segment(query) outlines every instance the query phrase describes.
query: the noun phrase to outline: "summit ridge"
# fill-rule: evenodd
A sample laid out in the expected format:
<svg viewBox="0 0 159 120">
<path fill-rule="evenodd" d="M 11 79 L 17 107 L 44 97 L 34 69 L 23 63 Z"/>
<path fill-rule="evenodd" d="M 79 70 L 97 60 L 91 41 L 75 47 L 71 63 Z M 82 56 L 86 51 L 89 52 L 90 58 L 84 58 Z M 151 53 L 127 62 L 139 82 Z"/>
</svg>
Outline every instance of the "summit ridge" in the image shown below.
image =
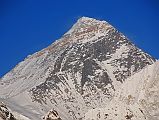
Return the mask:
<svg viewBox="0 0 159 120">
<path fill-rule="evenodd" d="M 105 21 L 95 20 L 97 19 L 86 17 L 82 17 L 77 20 L 77 21 L 68 32 L 65 33 L 65 35 L 69 34 L 78 33 L 86 31 L 90 31 L 94 29 L 94 30 L 101 29 L 101 27 L 104 27 L 104 29 L 107 25 L 107 27 L 111 27 L 111 25 Z"/>
</svg>

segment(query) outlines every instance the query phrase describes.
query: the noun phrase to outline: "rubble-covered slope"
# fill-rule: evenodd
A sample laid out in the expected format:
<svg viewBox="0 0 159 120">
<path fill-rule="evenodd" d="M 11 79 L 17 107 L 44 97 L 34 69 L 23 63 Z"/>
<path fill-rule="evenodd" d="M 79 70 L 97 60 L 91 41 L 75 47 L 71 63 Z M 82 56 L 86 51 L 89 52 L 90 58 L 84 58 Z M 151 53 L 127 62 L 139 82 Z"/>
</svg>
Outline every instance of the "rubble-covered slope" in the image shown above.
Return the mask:
<svg viewBox="0 0 159 120">
<path fill-rule="evenodd" d="M 126 82 L 127 78 L 132 76 L 147 66 L 153 64 L 156 60 L 152 57 L 138 48 L 121 33 L 108 23 L 104 21 L 96 20 L 92 18 L 82 17 L 77 22 L 64 36 L 46 48 L 32 55 L 28 56 L 25 60 L 20 63 L 12 70 L 3 77 L 0 81 L 0 98 L 8 103 L 12 103 L 16 104 L 16 107 L 12 104 L 9 105 L 17 110 L 23 110 L 22 112 L 33 119 L 39 119 L 49 110 L 53 108 L 59 113 L 63 120 L 68 120 L 83 119 L 85 113 L 91 109 L 107 105 L 114 97 L 115 93 L 122 84 Z"/>
</svg>

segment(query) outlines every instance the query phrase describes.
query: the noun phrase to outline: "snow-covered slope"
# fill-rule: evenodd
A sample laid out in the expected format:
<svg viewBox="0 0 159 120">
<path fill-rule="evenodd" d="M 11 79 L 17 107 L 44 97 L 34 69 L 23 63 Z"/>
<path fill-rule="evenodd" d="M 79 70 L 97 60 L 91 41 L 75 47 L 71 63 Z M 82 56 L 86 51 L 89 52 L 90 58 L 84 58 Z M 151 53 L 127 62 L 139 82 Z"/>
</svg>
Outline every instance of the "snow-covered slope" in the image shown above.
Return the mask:
<svg viewBox="0 0 159 120">
<path fill-rule="evenodd" d="M 128 119 L 135 120 L 159 120 L 159 62 L 154 63 L 154 64 L 147 67 L 138 73 L 127 79 L 125 83 L 122 84 L 120 88 L 116 91 L 114 98 L 108 103 L 106 107 L 100 107 L 93 109 L 89 110 L 85 115 L 85 120 L 105 120 L 109 119 L 116 120 L 124 120 Z"/>
<path fill-rule="evenodd" d="M 25 60 L 20 63 L 0 80 L 0 99 L 8 105 L 12 109 L 28 117 L 33 120 L 38 120 L 50 110 L 53 109 L 57 111 L 62 120 L 69 120 L 84 119 L 85 113 L 94 108 L 99 108 L 108 106 L 108 103 L 113 99 L 117 91 L 121 88 L 122 84 L 126 84 L 129 78 L 133 76 L 144 68 L 155 63 L 156 60 L 149 55 L 138 48 L 121 33 L 108 23 L 104 21 L 100 21 L 92 18 L 82 17 L 73 26 L 64 36 L 46 48 L 32 55 L 29 55 Z"/>
</svg>

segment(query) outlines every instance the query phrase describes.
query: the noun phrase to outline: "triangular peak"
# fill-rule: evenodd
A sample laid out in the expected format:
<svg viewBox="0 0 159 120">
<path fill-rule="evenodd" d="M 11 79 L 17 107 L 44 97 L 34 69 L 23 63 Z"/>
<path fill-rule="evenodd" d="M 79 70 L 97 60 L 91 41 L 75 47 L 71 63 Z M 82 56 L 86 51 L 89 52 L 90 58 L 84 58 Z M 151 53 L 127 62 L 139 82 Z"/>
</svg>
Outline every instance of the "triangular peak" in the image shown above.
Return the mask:
<svg viewBox="0 0 159 120">
<path fill-rule="evenodd" d="M 101 27 L 105 28 L 106 27 L 112 27 L 109 23 L 105 21 L 101 21 L 93 18 L 87 17 L 81 17 L 81 19 L 80 17 L 74 25 L 73 25 L 69 31 L 65 33 L 65 35 L 70 34 L 76 33 L 80 33 L 84 31 L 91 31 L 91 29 L 97 29 Z"/>
</svg>

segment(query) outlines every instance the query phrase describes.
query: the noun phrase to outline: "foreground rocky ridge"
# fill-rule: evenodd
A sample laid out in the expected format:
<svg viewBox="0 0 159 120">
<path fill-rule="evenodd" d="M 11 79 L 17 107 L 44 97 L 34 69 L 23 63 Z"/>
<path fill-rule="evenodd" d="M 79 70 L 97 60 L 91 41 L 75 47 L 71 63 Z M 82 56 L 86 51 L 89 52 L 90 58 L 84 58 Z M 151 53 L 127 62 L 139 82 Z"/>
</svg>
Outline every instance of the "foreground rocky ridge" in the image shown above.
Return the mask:
<svg viewBox="0 0 159 120">
<path fill-rule="evenodd" d="M 16 66 L 13 70 L 8 73 L 0 80 L 0 98 L 8 103 L 9 106 L 16 110 L 20 110 L 25 115 L 30 117 L 30 119 L 36 120 L 41 119 L 41 117 L 53 108 L 57 111 L 62 120 L 74 120 L 78 119 L 83 120 L 90 114 L 89 111 L 96 110 L 99 108 L 106 108 L 111 104 L 117 104 L 118 99 L 116 97 L 117 91 L 120 91 L 121 86 L 125 85 L 128 80 L 136 74 L 140 73 L 143 69 L 155 63 L 155 59 L 135 46 L 131 41 L 107 22 L 96 20 L 92 18 L 82 17 L 77 22 L 62 38 L 56 41 L 51 45 L 44 49 L 28 57 Z M 128 96 L 121 92 L 120 95 Z M 120 102 L 125 106 L 125 101 Z M 138 77 L 136 82 L 140 81 Z M 132 119 L 129 115 L 126 117 Z M 138 117 L 133 117 L 134 119 L 138 119 Z M 132 90 L 135 89 L 135 85 Z M 127 119 L 123 117 L 121 119 Z M 12 103 L 16 105 L 15 107 Z"/>
<path fill-rule="evenodd" d="M 0 102 L 0 120 L 30 120 L 28 117 L 24 116 L 23 115 L 11 110 L 2 102 Z"/>
<path fill-rule="evenodd" d="M 16 120 L 16 119 L 7 107 L 4 103 L 0 102 L 0 120 Z"/>
</svg>

